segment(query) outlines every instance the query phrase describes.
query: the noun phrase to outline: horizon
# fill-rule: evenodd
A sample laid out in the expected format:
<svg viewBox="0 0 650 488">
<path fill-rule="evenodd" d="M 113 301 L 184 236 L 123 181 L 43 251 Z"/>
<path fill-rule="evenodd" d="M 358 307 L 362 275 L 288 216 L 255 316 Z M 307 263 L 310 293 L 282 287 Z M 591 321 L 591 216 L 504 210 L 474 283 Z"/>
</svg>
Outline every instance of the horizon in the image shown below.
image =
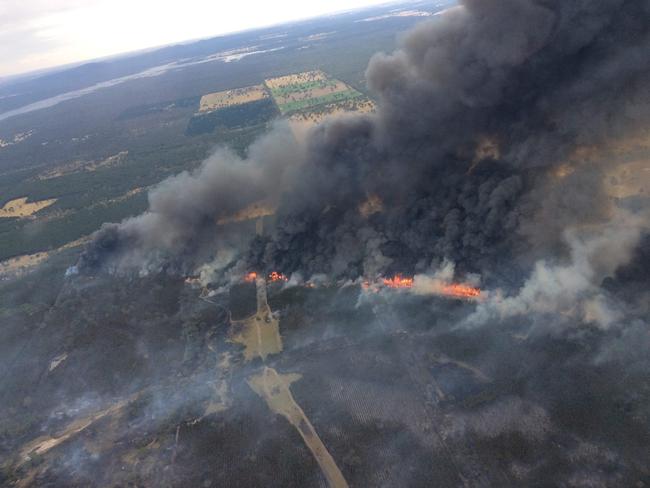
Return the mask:
<svg viewBox="0 0 650 488">
<path fill-rule="evenodd" d="M 256 1 L 228 10 L 228 15 L 210 32 L 203 23 L 197 28 L 196 35 L 188 37 L 186 24 L 183 20 L 174 21 L 173 15 L 161 22 L 156 30 L 139 39 L 130 39 L 128 48 L 124 42 L 103 45 L 102 30 L 88 38 L 90 27 L 82 25 L 102 11 L 79 13 L 84 10 L 101 7 L 106 0 L 92 0 L 92 5 L 74 6 L 80 3 L 75 0 L 58 0 L 45 11 L 30 18 L 24 13 L 14 12 L 15 21 L 11 19 L 12 7 L 4 6 L 4 13 L 9 13 L 9 20 L 1 23 L 0 39 L 5 47 L 0 47 L 1 59 L 9 59 L 5 66 L 0 63 L 0 82 L 8 82 L 25 76 L 46 74 L 52 71 L 63 70 L 94 62 L 152 51 L 175 45 L 186 44 L 249 31 L 283 25 L 331 15 L 338 15 L 362 9 L 397 4 L 413 3 L 415 0 L 353 0 L 349 2 L 338 0 L 328 3 L 326 8 L 319 8 L 318 4 L 303 5 L 291 0 L 285 0 L 273 5 L 282 7 L 276 16 L 255 15 L 256 21 L 231 24 L 232 28 L 225 27 L 225 23 L 232 18 L 250 18 L 242 14 L 243 10 L 254 9 L 262 4 Z M 39 42 L 33 42 L 33 37 L 47 37 L 45 52 L 38 52 Z M 161 33 L 172 20 L 180 29 L 174 30 L 161 37 Z M 27 6 L 17 8 L 29 11 L 41 0 L 27 0 Z M 14 51 L 25 52 L 22 56 L 12 56 Z M 197 11 L 190 7 L 184 7 L 184 12 Z M 200 4 L 200 0 L 189 0 L 190 3 Z M 122 13 L 118 5 L 112 11 Z M 134 18 L 135 22 L 142 21 L 144 17 Z M 81 44 L 87 44 L 83 50 L 79 51 Z M 145 11 L 140 5 L 140 14 Z M 172 13 L 167 5 L 167 14 Z M 209 14 L 202 18 L 212 18 Z M 187 32 L 183 37 L 181 31 Z M 105 22 L 110 25 L 110 19 Z M 83 27 L 87 29 L 84 34 Z"/>
</svg>

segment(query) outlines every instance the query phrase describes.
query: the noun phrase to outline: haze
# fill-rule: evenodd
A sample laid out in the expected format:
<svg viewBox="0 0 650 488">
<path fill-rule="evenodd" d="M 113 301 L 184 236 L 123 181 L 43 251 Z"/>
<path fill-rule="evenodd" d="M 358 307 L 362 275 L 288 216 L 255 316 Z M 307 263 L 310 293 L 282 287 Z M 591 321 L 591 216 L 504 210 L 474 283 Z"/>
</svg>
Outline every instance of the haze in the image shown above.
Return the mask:
<svg viewBox="0 0 650 488">
<path fill-rule="evenodd" d="M 331 0 L 327 2 L 301 2 L 293 0 L 232 2 L 207 2 L 199 0 L 171 1 L 141 0 L 136 2 L 125 0 L 5 0 L 0 5 L 0 77 L 6 76 L 183 41 L 217 35 L 381 3 L 376 0 Z"/>
</svg>

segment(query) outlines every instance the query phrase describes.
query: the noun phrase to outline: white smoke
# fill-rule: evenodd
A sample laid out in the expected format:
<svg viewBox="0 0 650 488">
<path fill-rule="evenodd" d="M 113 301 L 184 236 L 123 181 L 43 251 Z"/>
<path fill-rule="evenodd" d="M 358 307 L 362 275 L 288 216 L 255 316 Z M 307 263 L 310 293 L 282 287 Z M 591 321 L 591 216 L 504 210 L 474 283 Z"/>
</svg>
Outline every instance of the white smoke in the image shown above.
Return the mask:
<svg viewBox="0 0 650 488">
<path fill-rule="evenodd" d="M 427 274 L 418 274 L 414 276 L 411 292 L 417 295 L 439 295 L 444 293 L 446 287 L 457 281 L 455 270 L 455 263 L 445 259 L 440 267 Z M 462 284 L 473 287 L 477 287 L 480 283 L 480 276 L 473 274 L 465 276 L 462 280 Z"/>
<path fill-rule="evenodd" d="M 619 267 L 628 263 L 643 234 L 649 227 L 649 214 L 636 215 L 620 210 L 614 213 L 610 221 L 602 225 L 570 229 L 565 232 L 565 240 L 570 252 L 568 262 L 552 263 L 545 260 L 537 262 L 531 275 L 515 296 L 505 296 L 498 290 L 491 294 L 481 303 L 467 321 L 470 326 L 517 316 L 546 315 L 551 314 L 561 319 L 545 322 L 565 325 L 569 322 L 589 323 L 604 328 L 612 326 L 622 317 L 622 308 L 600 285 L 605 278 L 614 274 Z"/>
</svg>

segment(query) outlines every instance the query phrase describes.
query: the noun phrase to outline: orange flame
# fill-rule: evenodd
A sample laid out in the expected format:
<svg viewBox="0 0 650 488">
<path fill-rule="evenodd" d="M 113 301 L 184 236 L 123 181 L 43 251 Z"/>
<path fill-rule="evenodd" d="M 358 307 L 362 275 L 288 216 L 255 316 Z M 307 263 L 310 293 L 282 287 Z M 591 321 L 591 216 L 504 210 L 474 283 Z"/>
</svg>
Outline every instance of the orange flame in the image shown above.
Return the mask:
<svg viewBox="0 0 650 488">
<path fill-rule="evenodd" d="M 451 298 L 478 299 L 481 297 L 481 289 L 463 283 L 453 283 L 449 284 L 438 284 L 430 289 L 429 293 L 443 296 Z M 382 282 L 384 286 L 395 289 L 412 289 L 414 286 L 414 278 L 404 277 L 400 274 L 396 274 L 393 278 L 383 278 Z M 372 284 L 365 280 L 362 284 L 362 289 L 373 291 Z"/>
<path fill-rule="evenodd" d="M 441 294 L 445 296 L 470 299 L 479 298 L 481 294 L 481 290 L 477 288 L 464 284 L 451 284 L 443 286 Z"/>
<path fill-rule="evenodd" d="M 409 278 L 403 277 L 399 274 L 397 274 L 392 278 L 383 278 L 383 284 L 391 288 L 411 288 L 413 285 L 413 278 Z"/>
<path fill-rule="evenodd" d="M 255 272 L 250 272 L 244 277 L 244 281 L 249 283 L 255 281 L 257 277 L 257 273 Z"/>
<path fill-rule="evenodd" d="M 288 278 L 284 275 L 275 271 L 273 271 L 273 272 L 269 274 L 269 281 L 273 282 L 282 281 L 287 282 Z"/>
</svg>

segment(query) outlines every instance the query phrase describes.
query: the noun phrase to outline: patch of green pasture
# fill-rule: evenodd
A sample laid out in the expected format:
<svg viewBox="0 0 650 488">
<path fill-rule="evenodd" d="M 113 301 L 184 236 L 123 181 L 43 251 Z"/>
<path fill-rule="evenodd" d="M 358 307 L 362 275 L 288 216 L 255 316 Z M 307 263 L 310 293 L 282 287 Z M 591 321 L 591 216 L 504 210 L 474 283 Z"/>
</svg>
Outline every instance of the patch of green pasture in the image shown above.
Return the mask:
<svg viewBox="0 0 650 488">
<path fill-rule="evenodd" d="M 308 99 L 294 101 L 279 105 L 279 108 L 283 115 L 294 112 L 326 104 L 345 101 L 360 97 L 363 94 L 353 89 L 337 92 L 321 96 Z"/>
</svg>

